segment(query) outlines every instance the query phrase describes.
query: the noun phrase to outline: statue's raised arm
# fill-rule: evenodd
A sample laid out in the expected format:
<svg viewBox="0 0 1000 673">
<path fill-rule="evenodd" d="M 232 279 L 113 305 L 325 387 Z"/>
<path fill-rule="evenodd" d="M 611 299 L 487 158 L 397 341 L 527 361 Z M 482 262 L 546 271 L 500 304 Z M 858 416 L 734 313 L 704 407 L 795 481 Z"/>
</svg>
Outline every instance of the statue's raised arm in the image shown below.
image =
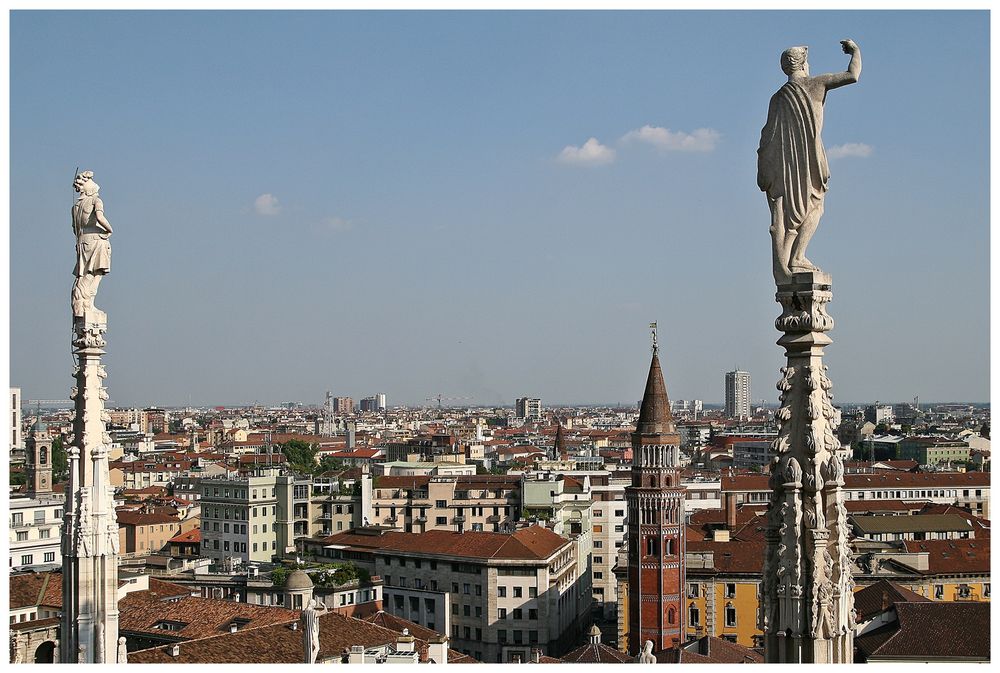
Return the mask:
<svg viewBox="0 0 1000 673">
<path fill-rule="evenodd" d="M 828 90 L 858 81 L 861 70 L 860 48 L 851 40 L 842 40 L 844 53 L 852 54 L 847 71 L 810 77 L 807 46 L 792 47 L 781 54 L 780 64 L 789 80 L 772 96 L 758 151 L 758 187 L 766 193 L 771 214 L 772 258 L 774 278 L 777 284 L 787 283 L 795 272 L 819 271 L 805 256 L 805 252 L 822 216 L 829 177 L 829 167 L 821 137 L 825 99 Z"/>
</svg>

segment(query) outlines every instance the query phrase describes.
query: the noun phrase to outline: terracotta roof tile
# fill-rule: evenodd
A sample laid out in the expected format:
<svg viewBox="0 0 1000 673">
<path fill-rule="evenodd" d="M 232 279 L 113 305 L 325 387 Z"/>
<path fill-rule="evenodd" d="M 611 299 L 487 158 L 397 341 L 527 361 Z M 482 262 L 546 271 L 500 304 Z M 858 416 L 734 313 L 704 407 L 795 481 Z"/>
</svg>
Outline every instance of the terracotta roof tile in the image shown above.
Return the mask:
<svg viewBox="0 0 1000 673">
<path fill-rule="evenodd" d="M 559 549 L 569 544 L 568 540 L 541 526 L 536 525 L 517 530 L 513 533 L 503 533 L 479 531 L 469 531 L 462 533 L 440 530 L 433 530 L 420 533 L 387 532 L 380 535 L 371 535 L 351 531 L 328 537 L 323 541 L 327 544 L 361 547 L 386 551 L 420 553 L 482 559 L 513 559 L 544 560 L 550 557 Z"/>
<path fill-rule="evenodd" d="M 927 602 L 929 599 L 898 584 L 882 579 L 854 593 L 854 604 L 858 617 L 858 622 L 865 622 L 889 609 L 893 604 L 901 602 Z"/>
<path fill-rule="evenodd" d="M 989 602 L 979 603 L 945 602 L 930 601 L 899 603 L 895 605 L 897 621 L 868 633 L 856 637 L 855 642 L 858 649 L 868 658 L 879 657 L 920 660 L 954 660 L 959 659 L 990 660 L 990 606 Z"/>
<path fill-rule="evenodd" d="M 141 591 L 128 594 L 119 601 L 119 622 L 121 631 L 161 635 L 168 634 L 179 639 L 198 639 L 229 632 L 230 624 L 235 620 L 248 620 L 247 625 L 239 627 L 253 629 L 277 623 L 290 621 L 298 618 L 298 611 L 277 607 L 261 606 L 225 600 L 193 597 L 189 593 L 179 601 L 165 602 L 154 592 Z M 180 629 L 166 631 L 156 626 L 161 622 L 171 622 L 184 625 Z"/>
<path fill-rule="evenodd" d="M 910 553 L 924 551 L 928 552 L 928 573 L 933 574 L 980 573 L 990 573 L 990 547 L 989 540 L 963 539 L 953 540 L 903 541 L 905 550 Z"/>
</svg>

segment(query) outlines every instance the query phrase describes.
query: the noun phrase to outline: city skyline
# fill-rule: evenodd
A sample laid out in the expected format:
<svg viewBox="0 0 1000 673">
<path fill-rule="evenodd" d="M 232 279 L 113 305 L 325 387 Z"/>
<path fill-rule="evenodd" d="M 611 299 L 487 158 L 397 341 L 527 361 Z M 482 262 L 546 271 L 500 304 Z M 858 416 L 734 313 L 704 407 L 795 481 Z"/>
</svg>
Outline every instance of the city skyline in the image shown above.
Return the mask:
<svg viewBox="0 0 1000 673">
<path fill-rule="evenodd" d="M 506 406 L 524 394 L 566 405 L 614 399 L 633 406 L 649 353 L 645 323 L 660 322 L 661 358 L 670 398 L 722 400 L 721 374 L 735 361 L 756 380 L 756 398 L 774 402 L 780 361 L 768 260 L 767 209 L 752 177 L 768 93 L 782 81 L 776 57 L 787 45 L 808 43 L 815 73 L 847 67 L 837 41 L 851 36 L 866 53 L 864 80 L 838 97 L 824 136 L 831 153 L 834 195 L 810 256 L 836 279 L 829 364 L 837 401 L 989 401 L 988 310 L 964 314 L 960 335 L 934 317 L 955 296 L 988 307 L 988 146 L 988 14 L 984 12 L 824 12 L 486 13 L 291 13 L 177 12 L 166 16 L 131 13 L 13 12 L 11 23 L 11 381 L 29 399 L 65 398 L 71 382 L 64 371 L 71 168 L 94 169 L 114 229 L 115 267 L 99 298 L 109 313 L 109 385 L 117 403 L 173 406 L 321 400 L 325 390 L 358 397 L 385 390 L 391 403 L 419 403 L 439 394 Z M 172 34 L 188 35 L 191 50 L 164 56 Z M 62 75 L 73 58 L 86 61 L 86 78 Z M 214 41 L 229 31 L 243 39 L 224 54 Z M 957 118 L 946 135 L 937 131 L 943 109 Z M 85 124 L 67 100 L 87 100 Z M 728 41 L 726 49 L 702 47 L 716 33 Z M 96 37 L 84 46 L 68 36 L 81 30 Z M 885 287 L 890 269 L 905 285 Z"/>
</svg>

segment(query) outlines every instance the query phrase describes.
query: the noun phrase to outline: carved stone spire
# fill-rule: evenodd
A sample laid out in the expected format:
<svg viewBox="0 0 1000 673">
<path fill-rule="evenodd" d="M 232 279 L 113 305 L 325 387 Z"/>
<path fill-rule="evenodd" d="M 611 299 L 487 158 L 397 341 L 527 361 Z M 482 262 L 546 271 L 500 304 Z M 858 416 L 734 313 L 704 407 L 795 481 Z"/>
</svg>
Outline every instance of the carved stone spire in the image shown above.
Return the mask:
<svg viewBox="0 0 1000 673">
<path fill-rule="evenodd" d="M 104 249 L 111 226 L 104 227 L 103 204 L 95 205 L 96 191 L 91 172 L 85 170 L 75 181 L 76 189 L 91 200 L 73 207 L 74 230 L 77 235 L 77 282 L 72 293 L 74 354 L 78 362 L 73 374 L 75 381 L 71 396 L 74 402 L 73 431 L 69 438 L 69 468 L 62 535 L 63 574 L 63 607 L 61 627 L 61 657 L 63 663 L 115 663 L 118 650 L 117 578 L 119 545 L 112 486 L 110 482 L 108 454 L 111 441 L 106 429 L 108 417 L 103 404 L 109 397 L 103 382 L 108 373 L 100 360 L 104 352 L 107 315 L 93 306 L 98 281 L 110 268 L 110 248 Z"/>
<path fill-rule="evenodd" d="M 778 384 L 780 405 L 777 415 L 780 430 L 774 442 L 770 484 L 772 489 L 765 532 L 767 546 L 762 589 L 764 601 L 762 616 L 767 663 L 851 663 L 853 659 L 853 589 L 843 488 L 844 466 L 836 451 L 841 447 L 835 433 L 838 414 L 832 403 L 831 384 L 822 357 L 834 322 L 824 308 L 832 297 L 830 276 L 817 271 L 796 273 L 790 282 L 779 284 L 776 298 L 783 308 L 775 326 L 784 333 L 777 343 L 785 348 L 787 361 Z"/>
</svg>

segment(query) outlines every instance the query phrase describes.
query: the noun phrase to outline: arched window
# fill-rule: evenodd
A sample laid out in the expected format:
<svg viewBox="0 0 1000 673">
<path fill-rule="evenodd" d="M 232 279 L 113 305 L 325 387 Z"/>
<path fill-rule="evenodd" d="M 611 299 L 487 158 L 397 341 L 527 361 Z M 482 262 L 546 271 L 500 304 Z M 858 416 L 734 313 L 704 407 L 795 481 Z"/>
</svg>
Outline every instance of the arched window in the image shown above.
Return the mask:
<svg viewBox="0 0 1000 673">
<path fill-rule="evenodd" d="M 43 465 L 47 464 L 48 453 L 48 449 L 45 447 L 41 447 L 39 451 L 39 464 Z"/>
<path fill-rule="evenodd" d="M 674 624 L 676 621 L 676 612 L 674 607 L 669 607 L 667 615 L 667 620 L 668 624 Z"/>
</svg>

